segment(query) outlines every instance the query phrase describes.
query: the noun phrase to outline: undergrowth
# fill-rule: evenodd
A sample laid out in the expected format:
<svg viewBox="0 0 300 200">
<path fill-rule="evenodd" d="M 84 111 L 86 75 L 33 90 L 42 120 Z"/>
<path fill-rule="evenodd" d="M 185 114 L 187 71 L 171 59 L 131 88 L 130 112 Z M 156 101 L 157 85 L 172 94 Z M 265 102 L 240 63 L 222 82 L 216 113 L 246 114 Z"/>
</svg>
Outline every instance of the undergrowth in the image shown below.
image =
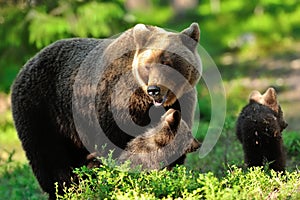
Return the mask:
<svg viewBox="0 0 300 200">
<path fill-rule="evenodd" d="M 47 195 L 43 194 L 36 179 L 34 177 L 30 167 L 27 163 L 21 163 L 17 161 L 13 160 L 14 151 L 10 153 L 9 157 L 5 160 L 0 157 L 0 199 L 15 200 L 21 199 L 24 200 L 40 200 L 47 199 Z"/>
<path fill-rule="evenodd" d="M 296 170 L 293 172 L 279 173 L 258 167 L 245 170 L 234 165 L 229 167 L 223 177 L 217 177 L 213 172 L 201 173 L 195 171 L 189 170 L 184 166 L 175 167 L 172 171 L 163 170 L 159 171 L 154 170 L 149 172 L 129 169 L 128 164 L 118 166 L 110 157 L 108 160 L 104 160 L 105 164 L 98 168 L 90 169 L 83 167 L 74 171 L 79 176 L 79 183 L 74 183 L 72 187 L 65 190 L 66 194 L 58 197 L 61 199 L 133 199 L 300 199 L 300 171 Z"/>
</svg>

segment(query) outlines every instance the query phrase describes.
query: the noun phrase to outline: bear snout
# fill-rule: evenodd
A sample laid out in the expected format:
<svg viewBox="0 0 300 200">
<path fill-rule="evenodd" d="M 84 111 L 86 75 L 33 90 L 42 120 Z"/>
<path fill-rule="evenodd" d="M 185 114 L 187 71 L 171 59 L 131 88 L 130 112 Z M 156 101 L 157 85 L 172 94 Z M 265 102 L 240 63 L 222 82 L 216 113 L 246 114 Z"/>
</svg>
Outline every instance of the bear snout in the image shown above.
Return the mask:
<svg viewBox="0 0 300 200">
<path fill-rule="evenodd" d="M 155 85 L 152 85 L 147 87 L 147 91 L 148 95 L 152 97 L 156 97 L 156 96 L 160 95 L 160 87 L 159 87 Z"/>
<path fill-rule="evenodd" d="M 167 101 L 168 97 L 167 98 L 168 92 L 169 90 L 166 88 L 162 86 L 158 85 L 149 85 L 151 86 L 147 86 L 147 93 L 153 100 L 153 104 L 157 107 L 162 105 Z"/>
</svg>

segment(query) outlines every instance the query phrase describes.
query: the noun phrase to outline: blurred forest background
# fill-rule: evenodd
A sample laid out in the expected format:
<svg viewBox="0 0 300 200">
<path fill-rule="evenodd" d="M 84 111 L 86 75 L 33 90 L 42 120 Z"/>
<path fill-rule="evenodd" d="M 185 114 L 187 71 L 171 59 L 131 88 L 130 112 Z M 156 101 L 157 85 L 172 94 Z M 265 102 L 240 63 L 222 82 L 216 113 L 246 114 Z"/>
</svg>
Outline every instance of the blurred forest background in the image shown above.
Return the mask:
<svg viewBox="0 0 300 200">
<path fill-rule="evenodd" d="M 196 155 L 189 157 L 187 165 L 202 171 L 213 171 L 217 174 L 222 174 L 224 168 L 220 167 L 220 163 L 237 163 L 240 167 L 243 159 L 241 146 L 237 141 L 235 135 L 235 120 L 242 107 L 247 104 L 250 92 L 255 89 L 263 92 L 270 86 L 275 87 L 278 92 L 278 97 L 289 125 L 284 135 L 284 144 L 287 150 L 288 170 L 295 170 L 299 164 L 300 140 L 299 132 L 300 124 L 300 5 L 298 0 L 258 0 L 248 1 L 224 0 L 93 0 L 0 0 L 0 178 L 0 186 L 4 188 L 2 197 L 10 197 L 14 193 L 20 195 L 20 200 L 29 195 L 25 192 L 31 192 L 39 198 L 41 193 L 37 184 L 32 186 L 35 180 L 27 164 L 19 168 L 10 168 L 8 164 L 14 159 L 22 162 L 26 161 L 12 121 L 9 96 L 11 84 L 22 66 L 42 48 L 59 39 L 74 37 L 86 37 L 105 38 L 124 31 L 138 23 L 151 24 L 171 30 L 180 31 L 188 26 L 193 22 L 198 22 L 201 30 L 200 44 L 213 59 L 221 73 L 226 92 L 227 104 L 226 122 L 221 136 L 213 151 L 205 158 L 200 161 Z M 194 132 L 201 141 L 205 135 L 210 117 L 210 96 L 206 89 L 204 81 L 200 81 L 198 88 L 198 97 L 201 119 L 200 130 Z"/>
</svg>

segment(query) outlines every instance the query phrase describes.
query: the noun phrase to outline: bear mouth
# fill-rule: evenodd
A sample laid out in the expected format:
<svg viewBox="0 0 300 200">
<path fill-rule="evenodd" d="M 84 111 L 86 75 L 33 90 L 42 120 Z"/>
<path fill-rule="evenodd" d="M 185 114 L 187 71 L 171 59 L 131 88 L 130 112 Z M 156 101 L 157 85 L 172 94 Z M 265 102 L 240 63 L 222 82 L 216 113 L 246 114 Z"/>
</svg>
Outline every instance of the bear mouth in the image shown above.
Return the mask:
<svg viewBox="0 0 300 200">
<path fill-rule="evenodd" d="M 157 107 L 161 106 L 165 103 L 167 99 L 167 95 L 166 94 L 163 98 L 155 99 L 153 99 L 153 103 L 155 107 Z"/>
</svg>

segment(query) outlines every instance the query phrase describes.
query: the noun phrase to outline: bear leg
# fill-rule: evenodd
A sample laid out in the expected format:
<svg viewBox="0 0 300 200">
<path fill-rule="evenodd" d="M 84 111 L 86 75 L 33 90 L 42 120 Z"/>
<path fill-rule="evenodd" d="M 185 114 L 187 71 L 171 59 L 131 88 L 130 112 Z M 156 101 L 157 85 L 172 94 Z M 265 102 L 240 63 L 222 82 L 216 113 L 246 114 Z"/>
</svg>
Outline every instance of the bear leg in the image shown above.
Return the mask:
<svg viewBox="0 0 300 200">
<path fill-rule="evenodd" d="M 85 162 L 87 151 L 75 146 L 71 139 L 63 136 L 63 133 L 58 132 L 51 122 L 51 118 L 44 113 L 39 111 L 37 108 L 33 110 L 29 109 L 22 112 L 22 108 L 15 105 L 14 108 L 20 111 L 14 116 L 16 128 L 24 150 L 34 173 L 43 191 L 49 194 L 49 199 L 56 199 L 55 192 L 55 182 L 58 182 L 58 193 L 62 195 L 64 182 L 66 186 L 70 185 L 72 175 L 73 177 L 72 168 L 81 166 L 79 165 Z"/>
<path fill-rule="evenodd" d="M 263 166 L 263 157 L 261 149 L 258 147 L 252 146 L 254 145 L 249 145 L 248 143 L 244 143 L 243 147 L 244 149 L 244 159 L 245 164 L 249 167 L 259 166 Z"/>
<path fill-rule="evenodd" d="M 281 138 L 274 138 L 270 143 L 268 146 L 267 150 L 266 148 L 265 156 L 268 162 L 270 162 L 269 167 L 271 169 L 278 172 L 280 171 L 284 171 L 285 169 L 285 154 L 283 149 L 282 140 Z"/>
</svg>

